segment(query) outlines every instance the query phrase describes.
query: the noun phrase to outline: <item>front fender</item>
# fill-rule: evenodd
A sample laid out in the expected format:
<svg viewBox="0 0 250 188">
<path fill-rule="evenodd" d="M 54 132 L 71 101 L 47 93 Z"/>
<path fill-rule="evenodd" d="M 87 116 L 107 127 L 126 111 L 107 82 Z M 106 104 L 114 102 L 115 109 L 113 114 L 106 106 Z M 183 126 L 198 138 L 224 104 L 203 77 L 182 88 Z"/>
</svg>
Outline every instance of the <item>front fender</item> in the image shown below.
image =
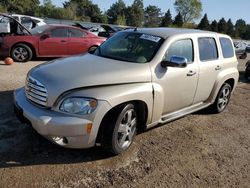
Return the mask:
<svg viewBox="0 0 250 188">
<path fill-rule="evenodd" d="M 99 100 L 107 101 L 110 105 L 111 107 L 110 109 L 118 105 L 131 101 L 141 101 L 145 103 L 148 109 L 148 113 L 147 124 L 151 122 L 152 118 L 153 102 L 153 91 L 152 84 L 150 83 L 134 83 L 130 84 L 112 85 L 105 86 L 101 86 L 88 88 L 84 88 L 81 90 L 73 92 L 73 95 L 95 98 Z"/>
</svg>

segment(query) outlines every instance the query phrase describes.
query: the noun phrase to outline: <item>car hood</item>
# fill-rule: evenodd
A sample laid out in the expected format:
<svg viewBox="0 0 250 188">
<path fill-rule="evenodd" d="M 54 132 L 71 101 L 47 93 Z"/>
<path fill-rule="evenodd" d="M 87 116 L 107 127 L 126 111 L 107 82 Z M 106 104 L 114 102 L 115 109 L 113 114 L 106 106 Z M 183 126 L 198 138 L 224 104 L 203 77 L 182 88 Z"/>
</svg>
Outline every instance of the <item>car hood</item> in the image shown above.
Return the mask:
<svg viewBox="0 0 250 188">
<path fill-rule="evenodd" d="M 65 92 L 71 90 L 79 88 L 90 87 L 104 85 L 124 84 L 144 82 L 151 82 L 151 75 L 149 65 L 148 63 L 144 64 L 132 63 L 109 59 L 87 53 L 82 55 L 72 56 L 71 57 L 58 59 L 38 66 L 34 68 L 30 71 L 29 75 L 41 83 L 45 86 L 48 92 L 48 105 L 52 105 L 58 97 Z"/>
</svg>

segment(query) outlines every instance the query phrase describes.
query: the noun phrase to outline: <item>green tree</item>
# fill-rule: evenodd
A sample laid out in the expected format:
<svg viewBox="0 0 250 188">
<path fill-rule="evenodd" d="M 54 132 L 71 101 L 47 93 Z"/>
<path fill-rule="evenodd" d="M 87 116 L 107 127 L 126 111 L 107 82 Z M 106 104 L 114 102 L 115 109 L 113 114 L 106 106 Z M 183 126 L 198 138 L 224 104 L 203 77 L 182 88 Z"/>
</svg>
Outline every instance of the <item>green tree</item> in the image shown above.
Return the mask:
<svg viewBox="0 0 250 188">
<path fill-rule="evenodd" d="M 183 18 L 183 21 L 186 25 L 186 23 L 193 22 L 194 20 L 199 18 L 201 14 L 202 10 L 202 4 L 200 0 L 176 0 L 174 4 L 176 11 L 177 12 L 181 14 Z"/>
<path fill-rule="evenodd" d="M 6 12 L 7 10 L 4 6 L 0 5 L 0 12 Z"/>
<path fill-rule="evenodd" d="M 127 25 L 138 27 L 141 27 L 143 24 L 144 17 L 143 0 L 134 0 L 133 4 L 131 6 L 127 7 L 126 12 L 126 19 Z"/>
<path fill-rule="evenodd" d="M 233 37 L 234 35 L 234 26 L 230 18 L 227 22 L 227 30 L 226 34 L 227 34 Z"/>
<path fill-rule="evenodd" d="M 4 10 L 9 12 L 10 13 L 14 13 L 25 14 L 34 15 L 39 6 L 40 3 L 39 0 L 6 0 L 1 0 L 0 3 L 0 7 L 1 5 L 4 9 Z"/>
<path fill-rule="evenodd" d="M 125 15 L 126 6 L 123 0 L 118 0 L 116 3 L 112 4 L 110 8 L 107 10 L 108 22 L 111 24 L 113 24 L 117 22 L 119 16 L 119 19 L 123 18 Z"/>
<path fill-rule="evenodd" d="M 145 10 L 144 15 L 145 13 L 144 23 L 146 27 L 158 27 L 160 24 L 161 19 L 160 17 L 161 13 L 161 9 L 156 6 L 149 5 L 149 6 L 145 8 Z"/>
<path fill-rule="evenodd" d="M 101 23 L 109 24 L 108 23 L 108 17 L 106 13 L 105 11 L 105 13 L 101 15 Z"/>
<path fill-rule="evenodd" d="M 176 16 L 173 22 L 173 25 L 178 27 L 182 27 L 184 23 L 183 20 L 181 13 L 179 12 Z"/>
<path fill-rule="evenodd" d="M 224 18 L 221 18 L 218 23 L 218 32 L 222 33 L 226 33 L 227 31 L 227 23 Z"/>
<path fill-rule="evenodd" d="M 245 34 L 244 32 L 242 36 L 244 37 L 241 37 L 245 40 L 250 40 L 250 25 L 248 24 L 247 24 L 245 30 Z"/>
<path fill-rule="evenodd" d="M 165 14 L 163 18 L 161 23 L 161 27 L 168 27 L 172 25 L 173 21 L 172 22 L 172 17 L 170 11 L 170 9 L 168 9 L 168 10 Z"/>
<path fill-rule="evenodd" d="M 117 18 L 116 22 L 113 24 L 122 25 L 126 25 L 126 20 L 125 15 L 119 15 Z"/>
<path fill-rule="evenodd" d="M 236 21 L 235 26 L 235 37 L 238 37 L 243 38 L 243 36 L 246 31 L 247 26 L 245 21 L 242 19 L 240 19 Z"/>
<path fill-rule="evenodd" d="M 201 30 L 208 30 L 206 31 L 210 30 L 210 27 L 209 22 L 207 16 L 207 14 L 205 14 L 198 25 L 198 27 L 197 28 Z"/>
<path fill-rule="evenodd" d="M 56 7 L 53 5 L 51 0 L 44 0 L 43 6 L 40 7 L 39 12 L 39 16 L 44 17 L 46 17 L 55 18 L 51 15 L 52 13 Z"/>
<path fill-rule="evenodd" d="M 64 7 L 69 9 L 75 13 L 75 19 L 79 19 L 83 21 L 101 22 L 102 22 L 103 18 L 103 16 L 99 7 L 95 4 L 93 4 L 91 0 L 68 0 L 70 1 L 66 2 L 63 3 Z"/>
<path fill-rule="evenodd" d="M 211 31 L 218 32 L 218 24 L 216 20 L 212 21 L 212 22 L 210 26 Z"/>
</svg>

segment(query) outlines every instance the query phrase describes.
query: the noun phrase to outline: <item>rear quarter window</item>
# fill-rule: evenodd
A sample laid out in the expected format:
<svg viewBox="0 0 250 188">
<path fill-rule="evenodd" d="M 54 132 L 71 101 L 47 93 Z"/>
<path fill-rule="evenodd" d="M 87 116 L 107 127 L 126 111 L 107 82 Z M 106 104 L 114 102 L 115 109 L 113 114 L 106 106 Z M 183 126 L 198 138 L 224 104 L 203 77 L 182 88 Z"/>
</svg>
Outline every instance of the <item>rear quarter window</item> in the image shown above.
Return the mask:
<svg viewBox="0 0 250 188">
<path fill-rule="evenodd" d="M 218 40 L 220 40 L 220 44 L 222 49 L 223 57 L 226 58 L 230 58 L 234 56 L 234 51 L 232 43 L 228 38 L 224 38 L 222 37 Z"/>
<path fill-rule="evenodd" d="M 210 37 L 203 37 L 198 39 L 199 51 L 199 56 L 201 61 L 209 61 L 218 59 L 218 52 L 216 43 L 214 38 Z"/>
</svg>

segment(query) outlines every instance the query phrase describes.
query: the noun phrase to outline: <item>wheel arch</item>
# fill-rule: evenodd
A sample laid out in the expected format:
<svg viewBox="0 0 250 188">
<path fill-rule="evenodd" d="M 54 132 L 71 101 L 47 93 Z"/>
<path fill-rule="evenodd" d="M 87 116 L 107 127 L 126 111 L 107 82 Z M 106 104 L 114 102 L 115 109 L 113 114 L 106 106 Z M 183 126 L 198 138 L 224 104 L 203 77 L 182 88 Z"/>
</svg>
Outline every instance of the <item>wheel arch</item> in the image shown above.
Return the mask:
<svg viewBox="0 0 250 188">
<path fill-rule="evenodd" d="M 109 110 L 104 116 L 99 127 L 96 140 L 96 143 L 101 143 L 103 138 L 103 131 L 105 127 L 105 126 L 110 120 L 110 118 L 114 118 L 114 117 L 118 116 L 119 112 L 121 111 L 123 106 L 127 104 L 133 104 L 138 115 L 138 121 L 137 127 L 138 133 L 139 133 L 143 132 L 146 128 L 146 126 L 148 115 L 148 107 L 146 103 L 144 101 L 140 100 L 130 100 L 132 101 L 128 101 L 118 104 Z"/>
<path fill-rule="evenodd" d="M 15 46 L 21 44 L 28 45 L 26 46 L 30 47 L 30 49 L 31 49 L 33 54 L 33 58 L 37 56 L 37 53 L 35 49 L 34 45 L 28 42 L 20 42 L 20 41 L 12 45 L 11 49 L 10 49 L 9 53 L 10 55 L 12 51 Z"/>
<path fill-rule="evenodd" d="M 218 93 L 223 85 L 226 83 L 227 83 L 231 86 L 232 92 L 235 90 L 237 82 L 238 82 L 239 76 L 238 70 L 236 71 L 232 71 L 231 73 L 227 74 L 224 75 L 224 74 L 218 77 L 217 82 L 216 82 L 212 91 L 209 98 L 208 99 L 209 102 L 212 103 L 214 102 L 218 94 Z"/>
</svg>

